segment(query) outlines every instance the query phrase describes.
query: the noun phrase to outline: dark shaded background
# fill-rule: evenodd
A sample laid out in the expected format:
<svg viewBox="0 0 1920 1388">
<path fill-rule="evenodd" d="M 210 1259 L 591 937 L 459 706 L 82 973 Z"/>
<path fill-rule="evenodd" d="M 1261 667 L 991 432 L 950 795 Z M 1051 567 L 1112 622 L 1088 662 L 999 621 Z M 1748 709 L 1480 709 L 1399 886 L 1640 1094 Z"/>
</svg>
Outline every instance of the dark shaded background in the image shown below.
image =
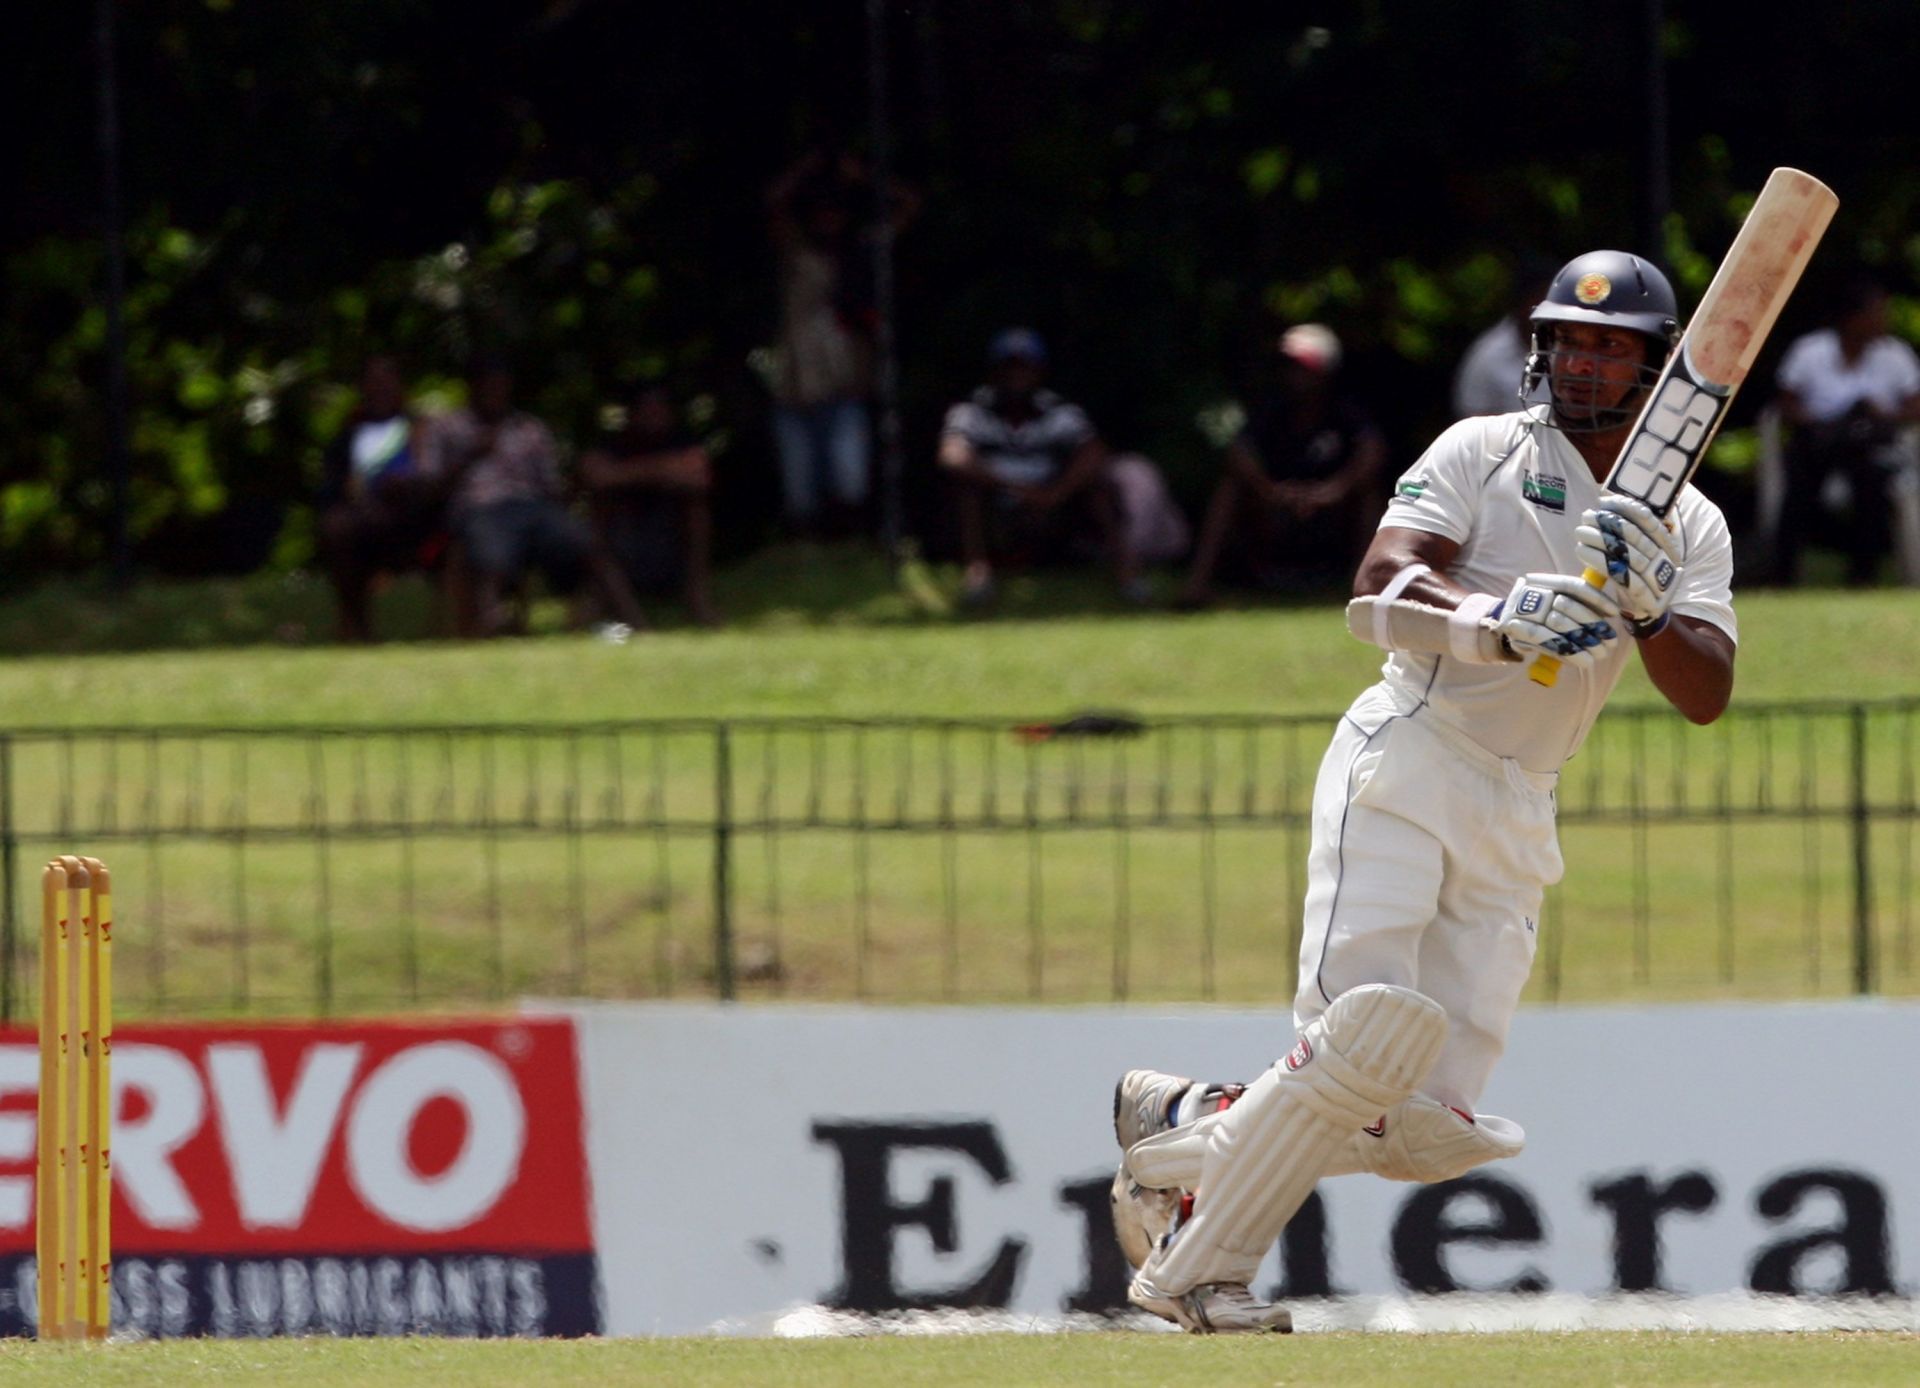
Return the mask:
<svg viewBox="0 0 1920 1388">
<path fill-rule="evenodd" d="M 1383 419 L 1403 465 L 1444 420 L 1447 380 L 1460 351 L 1504 306 L 1512 257 L 1617 245 L 1653 253 L 1694 301 L 1769 167 L 1793 163 L 1841 193 L 1840 219 L 1775 343 L 1817 318 L 1823 287 L 1865 264 L 1904 293 L 1920 260 L 1912 8 L 1896 0 L 1861 0 L 1805 25 L 1761 23 L 1750 6 L 1696 0 L 1567 6 L 1427 0 L 1317 7 L 1106 0 L 893 0 L 887 22 L 896 169 L 925 195 L 925 212 L 899 243 L 900 325 L 910 504 L 923 493 L 940 408 L 976 377 L 984 338 L 998 324 L 1031 321 L 1053 342 L 1058 384 L 1086 403 L 1114 444 L 1152 452 L 1191 501 L 1218 464 L 1195 416 L 1239 391 L 1276 327 L 1305 318 L 1329 321 L 1349 343 L 1349 382 Z M 722 447 L 724 529 L 736 549 L 768 533 L 774 488 L 763 388 L 749 360 L 773 335 L 775 284 L 762 207 L 766 184 L 811 144 L 867 145 L 867 27 L 861 0 L 793 6 L 665 6 L 626 0 L 314 0 L 126 0 L 118 12 L 133 408 L 132 531 L 143 566 L 180 572 L 300 563 L 310 551 L 304 501 L 362 353 L 395 347 L 431 390 L 475 347 L 504 349 L 519 362 L 526 397 L 579 444 L 627 382 L 661 377 L 701 403 L 700 421 Z M 110 497 L 104 469 L 102 257 L 92 4 L 13 7 L 0 91 L 9 130 L 0 213 L 0 571 L 7 583 L 102 562 Z M 1650 13 L 1658 13 L 1668 95 L 1672 214 L 1657 247 L 1646 242 Z M 1738 517 L 1740 476 L 1729 470 L 1718 484 Z M 1896 320 L 1912 335 L 1920 310 L 1902 298 Z"/>
</svg>

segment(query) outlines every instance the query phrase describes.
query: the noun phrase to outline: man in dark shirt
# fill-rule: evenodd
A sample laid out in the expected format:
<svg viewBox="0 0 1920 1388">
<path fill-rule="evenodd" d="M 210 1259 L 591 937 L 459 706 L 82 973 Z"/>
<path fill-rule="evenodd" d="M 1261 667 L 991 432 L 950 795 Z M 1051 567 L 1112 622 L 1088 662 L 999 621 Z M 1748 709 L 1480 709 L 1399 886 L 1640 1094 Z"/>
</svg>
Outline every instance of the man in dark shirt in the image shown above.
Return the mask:
<svg viewBox="0 0 1920 1388">
<path fill-rule="evenodd" d="M 1367 415 L 1333 389 L 1340 360 L 1339 340 L 1322 324 L 1302 324 L 1288 330 L 1281 339 L 1279 388 L 1255 406 L 1245 427 L 1227 449 L 1227 468 L 1210 501 L 1189 575 L 1178 600 L 1182 606 L 1198 607 L 1210 602 L 1215 571 L 1230 542 L 1250 552 L 1248 568 L 1261 579 L 1309 586 L 1321 580 L 1345 583 L 1377 518 L 1386 446 Z"/>
<path fill-rule="evenodd" d="M 585 453 L 579 470 L 597 535 L 628 585 L 641 594 L 678 593 L 696 622 L 711 627 L 720 623 L 710 595 L 712 466 L 707 450 L 681 426 L 671 395 L 662 385 L 641 386 L 629 404 L 626 426 L 608 447 Z"/>
<path fill-rule="evenodd" d="M 996 550 L 1033 552 L 1057 549 L 1077 531 L 1093 530 L 1111 559 L 1123 595 L 1137 600 L 1139 578 L 1106 469 L 1108 450 L 1083 410 L 1043 386 L 1048 357 L 1041 337 L 1028 328 L 1009 328 L 996 335 L 989 347 L 989 382 L 946 413 L 937 458 L 954 483 L 965 568 L 963 601 L 978 606 L 994 596 L 993 566 Z"/>
</svg>

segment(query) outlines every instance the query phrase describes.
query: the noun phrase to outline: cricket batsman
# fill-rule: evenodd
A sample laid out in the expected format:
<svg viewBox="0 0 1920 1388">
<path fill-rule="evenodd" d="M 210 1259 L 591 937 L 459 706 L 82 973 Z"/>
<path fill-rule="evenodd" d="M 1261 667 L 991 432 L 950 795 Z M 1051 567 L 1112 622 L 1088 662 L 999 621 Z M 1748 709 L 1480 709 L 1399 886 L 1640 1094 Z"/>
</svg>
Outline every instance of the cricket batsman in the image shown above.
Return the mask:
<svg viewBox="0 0 1920 1388">
<path fill-rule="evenodd" d="M 1730 536 L 1722 512 L 1689 485 L 1665 514 L 1602 487 L 1677 339 L 1676 295 L 1660 270 L 1634 254 L 1598 250 L 1567 263 L 1531 314 L 1531 348 L 1517 400 L 1545 381 L 1545 403 L 1453 424 L 1402 477 L 1354 580 L 1355 595 L 1411 599 L 1446 611 L 1447 654 L 1389 649 L 1380 681 L 1361 693 L 1338 724 L 1316 780 L 1293 1049 L 1247 1086 L 1201 1083 L 1149 1070 L 1131 1070 L 1116 1086 L 1114 1122 L 1123 1157 L 1114 1187 L 1115 1227 L 1135 1272 L 1131 1302 L 1197 1333 L 1289 1330 L 1289 1312 L 1257 1298 L 1248 1285 L 1284 1227 L 1322 1176 L 1361 1172 L 1412 1182 L 1444 1181 L 1523 1149 L 1521 1126 L 1477 1110 L 1531 967 L 1544 889 L 1562 876 L 1553 794 L 1561 766 L 1577 752 L 1634 653 L 1658 691 L 1694 724 L 1713 722 L 1730 701 L 1736 643 Z M 1561 663 L 1551 688 L 1529 680 L 1528 661 L 1544 654 Z"/>
</svg>

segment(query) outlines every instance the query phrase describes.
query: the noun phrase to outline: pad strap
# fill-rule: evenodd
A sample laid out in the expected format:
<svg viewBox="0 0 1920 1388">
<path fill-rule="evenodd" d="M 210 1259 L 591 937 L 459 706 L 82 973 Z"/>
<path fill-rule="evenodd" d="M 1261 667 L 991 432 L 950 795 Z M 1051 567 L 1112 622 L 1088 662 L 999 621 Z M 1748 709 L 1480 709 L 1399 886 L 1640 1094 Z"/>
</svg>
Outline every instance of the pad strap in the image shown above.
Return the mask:
<svg viewBox="0 0 1920 1388">
<path fill-rule="evenodd" d="M 1373 609 L 1374 644 L 1386 649 L 1392 649 L 1389 622 L 1389 605 L 1419 576 L 1432 572 L 1431 567 L 1423 562 L 1416 561 L 1400 569 L 1381 591 Z"/>
</svg>

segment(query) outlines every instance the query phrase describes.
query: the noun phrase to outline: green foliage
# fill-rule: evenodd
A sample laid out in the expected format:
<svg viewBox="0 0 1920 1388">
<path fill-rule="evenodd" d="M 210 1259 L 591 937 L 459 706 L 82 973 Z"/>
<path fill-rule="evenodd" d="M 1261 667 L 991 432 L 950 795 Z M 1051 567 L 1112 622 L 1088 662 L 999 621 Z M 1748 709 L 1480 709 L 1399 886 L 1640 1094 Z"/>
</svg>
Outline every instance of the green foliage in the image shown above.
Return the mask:
<svg viewBox="0 0 1920 1388">
<path fill-rule="evenodd" d="M 763 195 L 775 173 L 811 143 L 865 143 L 862 6 L 797 7 L 754 15 L 610 5 L 464 7 L 447 0 L 389 0 L 379 5 L 170 4 L 120 7 L 134 526 L 144 560 L 165 570 L 297 563 L 307 557 L 305 503 L 362 355 L 399 350 L 428 396 L 448 400 L 467 352 L 500 348 L 519 360 L 525 399 L 582 442 L 628 383 L 661 377 L 716 401 L 715 428 L 746 444 L 739 495 L 768 490 L 763 390 L 749 368 L 776 315 Z M 928 493 L 930 440 L 942 407 L 977 378 L 981 342 L 998 325 L 1032 321 L 1054 340 L 1057 383 L 1086 403 L 1113 442 L 1153 453 L 1194 500 L 1218 469 L 1217 452 L 1191 423 L 1202 405 L 1258 387 L 1283 322 L 1320 317 L 1347 341 L 1351 375 L 1404 457 L 1445 421 L 1449 366 L 1507 301 L 1517 256 L 1640 243 L 1646 39 L 1630 9 L 1551 26 L 1518 0 L 1468 7 L 1428 0 L 1320 17 L 1120 0 L 1050 0 L 1021 6 L 888 7 L 898 168 L 926 200 L 898 247 L 909 479 Z M 1660 40 L 1673 98 L 1672 203 L 1658 246 L 1688 301 L 1696 295 L 1771 163 L 1802 162 L 1841 190 L 1842 218 L 1784 332 L 1818 318 L 1820 286 L 1856 258 L 1906 286 L 1920 273 L 1920 164 L 1901 102 L 1907 7 L 1865 0 L 1824 30 L 1824 59 L 1737 36 L 1704 43 L 1707 15 L 1669 13 Z M 101 559 L 107 512 L 104 262 L 96 235 L 86 7 L 45 6 L 19 16 L 20 99 L 48 119 L 21 153 L 26 195 L 0 214 L 0 569 L 10 577 L 87 568 Z M 230 517 L 278 533 L 225 551 L 211 542 Z M 1822 140 L 1832 128 L 1874 132 L 1871 139 Z"/>
<path fill-rule="evenodd" d="M 196 567 L 192 555 L 169 552 L 170 543 L 192 543 L 191 521 L 221 513 L 237 497 L 265 497 L 278 514 L 303 502 L 318 481 L 321 451 L 346 419 L 359 359 L 372 351 L 397 352 L 444 404 L 467 356 L 496 350 L 527 366 L 527 402 L 573 436 L 590 436 L 612 391 L 663 372 L 675 349 L 658 332 L 659 273 L 632 231 L 644 215 L 653 180 L 639 175 L 597 198 L 578 182 L 502 183 L 487 198 L 487 217 L 474 236 L 426 254 L 372 263 L 361 280 L 300 303 L 269 278 L 221 280 L 224 247 L 150 215 L 129 230 L 129 254 L 141 277 L 126 306 L 132 380 L 133 530 L 163 567 Z M 101 372 L 106 316 L 92 303 L 98 255 L 85 245 L 45 242 L 8 263 L 9 278 L 50 315 L 71 317 L 38 366 L 26 365 L 26 399 L 42 407 L 0 418 L 8 456 L 25 463 L 0 474 L 0 544 L 31 567 L 81 568 L 101 558 L 106 494 L 98 463 L 105 446 L 97 401 L 86 385 Z M 275 551 L 282 564 L 311 558 L 310 542 Z"/>
</svg>

